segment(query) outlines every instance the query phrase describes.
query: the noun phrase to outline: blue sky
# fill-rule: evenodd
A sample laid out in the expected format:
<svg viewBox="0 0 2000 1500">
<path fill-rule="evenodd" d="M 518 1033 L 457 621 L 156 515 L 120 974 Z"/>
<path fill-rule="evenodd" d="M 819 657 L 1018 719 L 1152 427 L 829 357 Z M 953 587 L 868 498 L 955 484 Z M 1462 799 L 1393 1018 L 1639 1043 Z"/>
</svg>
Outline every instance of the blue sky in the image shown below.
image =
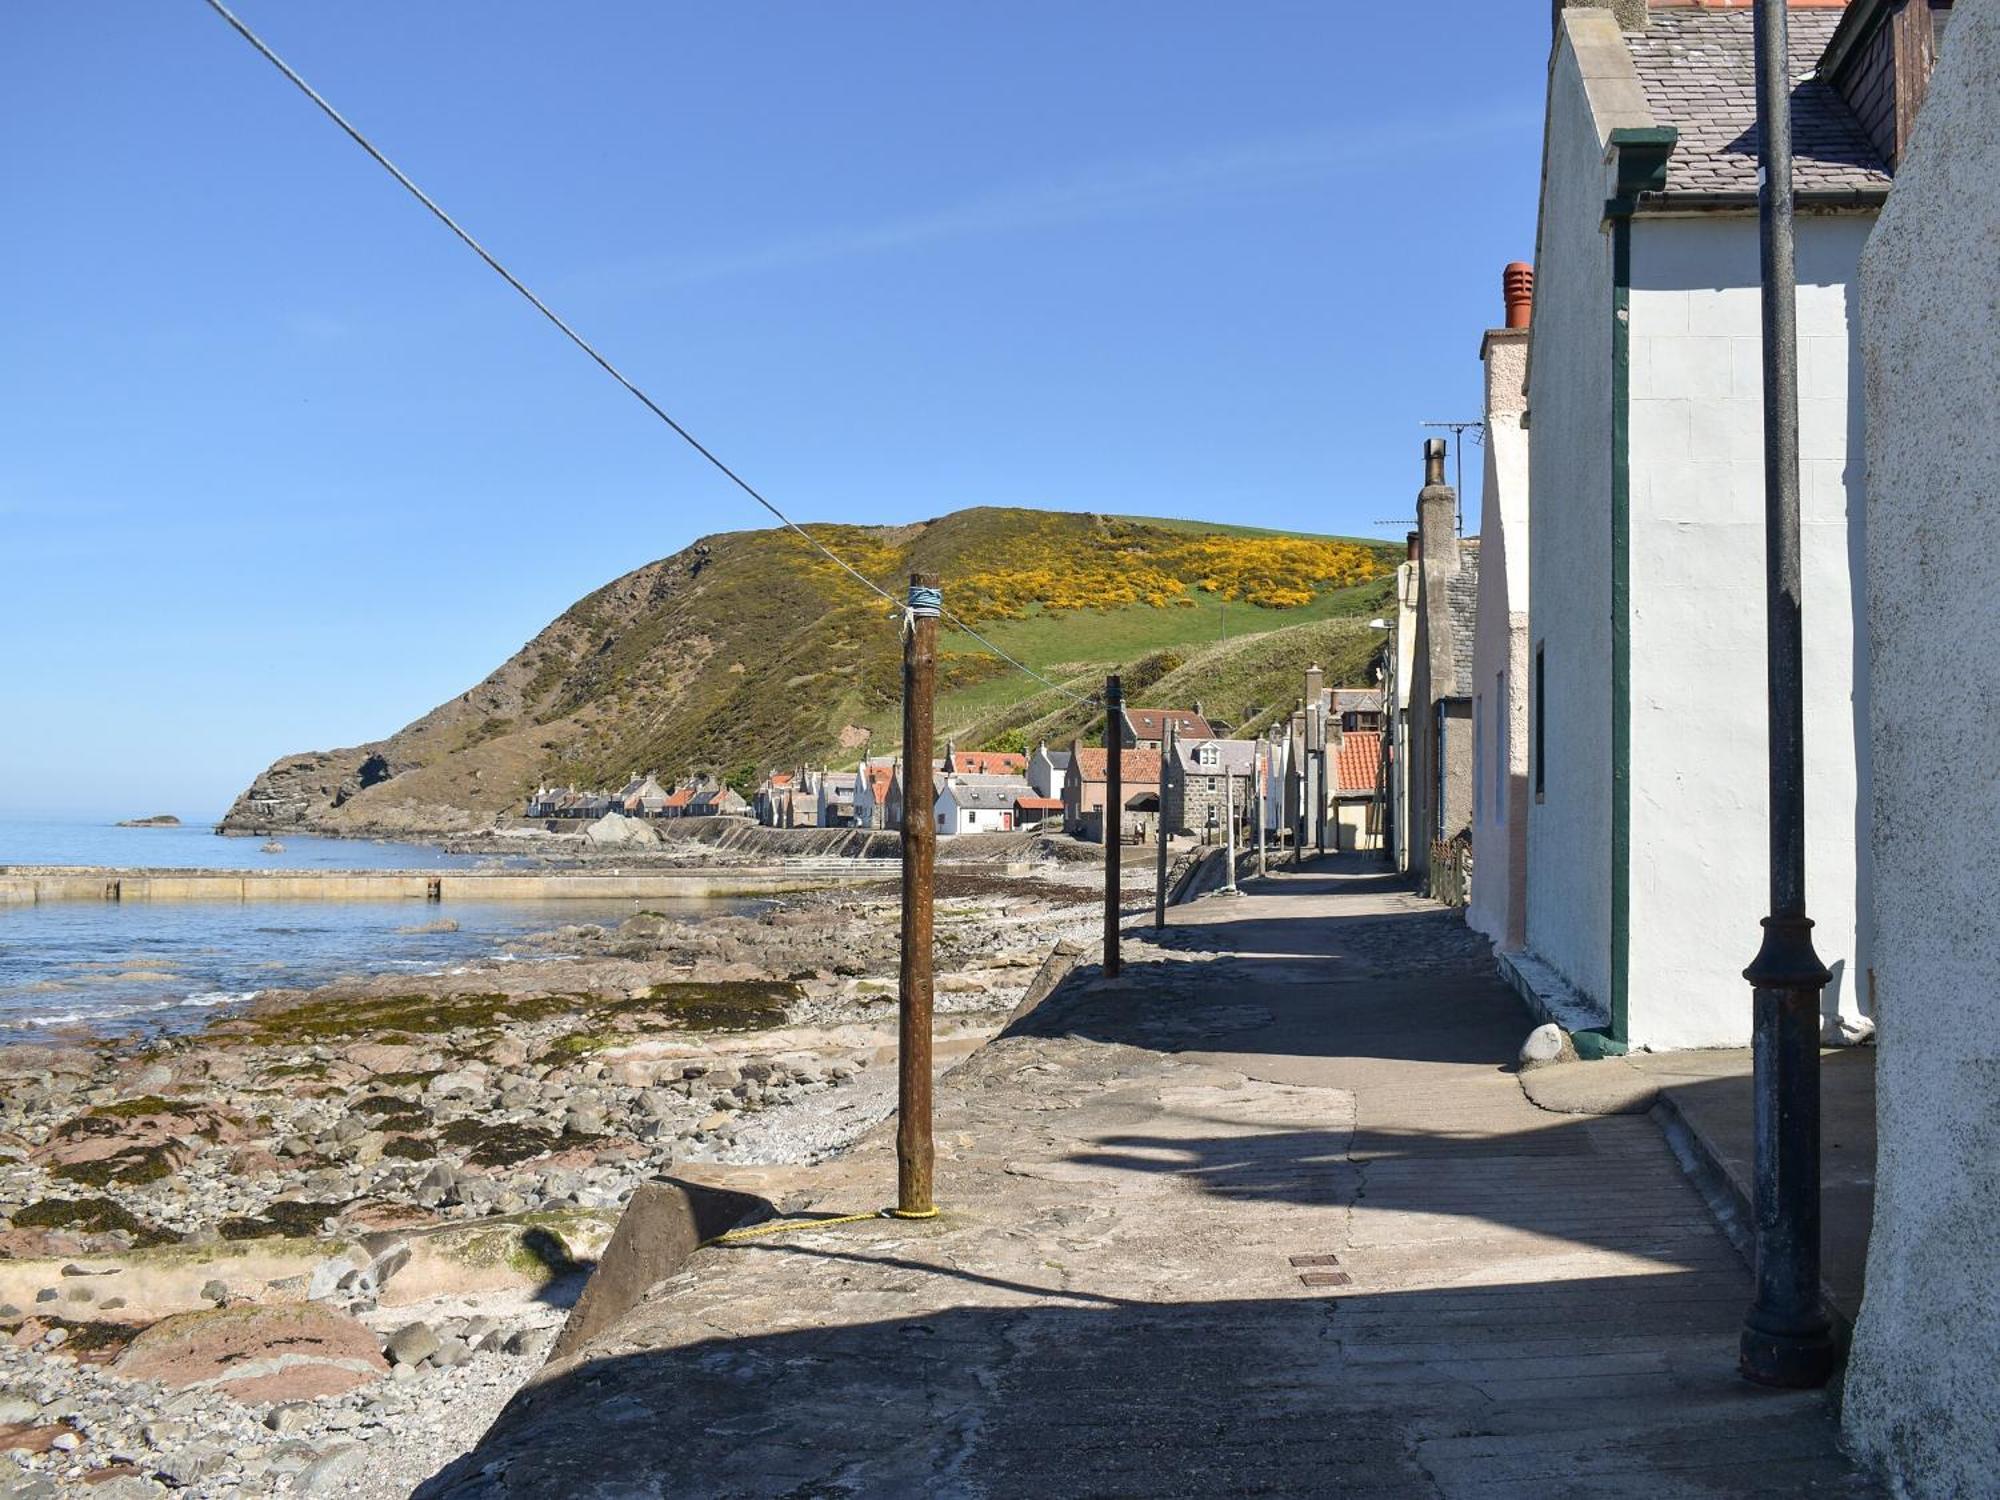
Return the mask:
<svg viewBox="0 0 2000 1500">
<path fill-rule="evenodd" d="M 241 0 L 240 13 L 426 188 L 727 460 L 799 518 L 896 523 L 979 503 L 1146 513 L 1393 536 L 1420 480 L 1420 420 L 1477 412 L 1479 331 L 1498 319 L 1501 264 L 1532 255 L 1547 8 L 1484 4 L 1178 3 L 724 5 Z M 579 595 L 702 534 L 765 520 L 497 281 L 197 0 L 14 0 L 0 20 L 0 274 L 11 291 L 0 371 L 0 582 L 13 646 L 0 692 L 0 813 L 213 814 L 274 756 L 379 737 L 474 682 Z"/>
</svg>

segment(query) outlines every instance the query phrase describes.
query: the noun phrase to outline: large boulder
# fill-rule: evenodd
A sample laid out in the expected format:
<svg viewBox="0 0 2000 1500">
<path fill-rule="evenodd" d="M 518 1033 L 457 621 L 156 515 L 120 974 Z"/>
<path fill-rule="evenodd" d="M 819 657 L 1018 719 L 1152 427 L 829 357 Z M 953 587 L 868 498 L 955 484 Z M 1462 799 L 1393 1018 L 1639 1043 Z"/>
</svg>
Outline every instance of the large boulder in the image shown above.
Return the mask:
<svg viewBox="0 0 2000 1500">
<path fill-rule="evenodd" d="M 584 831 L 585 840 L 594 847 L 641 847 L 654 846 L 659 843 L 659 836 L 653 825 L 612 811 L 590 824 Z"/>
<path fill-rule="evenodd" d="M 307 1400 L 344 1393 L 381 1377 L 388 1369 L 378 1338 L 356 1319 L 318 1305 L 257 1305 L 175 1315 L 152 1325 L 137 1336 L 112 1365 L 114 1372 L 129 1379 L 152 1380 L 177 1388 L 219 1389 L 241 1402 L 258 1404 Z"/>
</svg>

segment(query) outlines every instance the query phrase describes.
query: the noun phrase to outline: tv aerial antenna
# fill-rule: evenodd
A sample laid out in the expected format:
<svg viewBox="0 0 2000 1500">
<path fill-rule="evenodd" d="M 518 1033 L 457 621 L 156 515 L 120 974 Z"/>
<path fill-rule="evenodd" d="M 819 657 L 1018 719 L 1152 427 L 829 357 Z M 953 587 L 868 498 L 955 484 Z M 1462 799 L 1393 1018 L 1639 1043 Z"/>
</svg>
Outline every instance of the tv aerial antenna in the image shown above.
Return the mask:
<svg viewBox="0 0 2000 1500">
<path fill-rule="evenodd" d="M 1459 531 L 1463 530 L 1463 449 L 1468 437 L 1475 446 L 1483 446 L 1485 431 L 1484 420 L 1438 420 L 1419 423 L 1423 428 L 1451 430 L 1454 438 L 1453 449 L 1455 469 L 1454 486 L 1458 497 L 1457 520 Z"/>
</svg>

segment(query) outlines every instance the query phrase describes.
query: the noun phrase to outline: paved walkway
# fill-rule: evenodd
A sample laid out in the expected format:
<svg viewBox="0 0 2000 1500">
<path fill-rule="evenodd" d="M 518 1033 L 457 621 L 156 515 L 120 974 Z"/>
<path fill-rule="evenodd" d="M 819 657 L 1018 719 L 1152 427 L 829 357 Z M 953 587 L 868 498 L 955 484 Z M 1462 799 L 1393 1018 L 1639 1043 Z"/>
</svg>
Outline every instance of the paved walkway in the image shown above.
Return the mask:
<svg viewBox="0 0 2000 1500">
<path fill-rule="evenodd" d="M 1180 908 L 1158 942 L 1131 940 L 1125 978 L 1108 984 L 1087 970 L 945 1081 L 937 1115 L 942 1219 L 919 1225 L 881 1221 L 710 1248 L 517 1401 L 478 1450 L 421 1493 L 466 1496 L 1143 1496 L 1288 1495 L 1504 1497 L 1872 1494 L 1838 1456 L 1824 1398 L 1749 1389 L 1732 1369 L 1749 1277 L 1646 1118 L 1553 1115 L 1528 1102 L 1508 1065 L 1529 1022 L 1457 919 L 1366 874 L 1339 867 L 1273 876 L 1251 895 Z M 833 1213 L 875 1206 L 893 1183 L 892 1140 L 884 1130 L 839 1161 L 768 1184 Z"/>
<path fill-rule="evenodd" d="M 1689 1156 L 1709 1178 L 1708 1200 L 1733 1240 L 1747 1256 L 1752 1235 L 1755 1151 L 1753 1054 L 1747 1048 L 1633 1054 L 1591 1062 L 1561 1063 L 1533 1070 L 1521 1080 L 1531 1100 L 1547 1110 L 1582 1114 L 1646 1114 L 1663 1105 L 1672 1129 L 1677 1127 Z M 1830 1048 L 1821 1053 L 1821 1168 L 1823 1285 L 1831 1311 L 1851 1332 L 1863 1299 L 1868 1246 L 1874 1213 L 1876 1138 L 1875 1047 Z"/>
</svg>

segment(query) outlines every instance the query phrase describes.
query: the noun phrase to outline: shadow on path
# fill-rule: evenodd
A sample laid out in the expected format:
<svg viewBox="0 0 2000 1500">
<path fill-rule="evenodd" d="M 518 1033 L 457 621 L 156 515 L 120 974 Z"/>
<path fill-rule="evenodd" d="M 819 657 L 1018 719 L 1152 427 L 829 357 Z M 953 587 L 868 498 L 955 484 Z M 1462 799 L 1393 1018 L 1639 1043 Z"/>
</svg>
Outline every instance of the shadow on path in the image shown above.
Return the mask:
<svg viewBox="0 0 2000 1500">
<path fill-rule="evenodd" d="M 1751 1390 L 1707 1356 L 1735 1328 L 1741 1300 L 1657 1275 L 1559 1284 L 1519 1283 L 1411 1293 L 1114 1307 L 961 1306 L 909 1316 L 725 1339 L 591 1360 L 517 1396 L 503 1431 L 416 1491 L 421 1500 L 476 1497 L 781 1497 L 912 1496 L 1068 1497 L 1265 1495 L 1374 1497 L 1801 1496 L 1861 1493 L 1830 1446 L 1818 1402 Z M 1644 1415 L 1665 1399 L 1689 1422 L 1665 1434 Z"/>
</svg>

